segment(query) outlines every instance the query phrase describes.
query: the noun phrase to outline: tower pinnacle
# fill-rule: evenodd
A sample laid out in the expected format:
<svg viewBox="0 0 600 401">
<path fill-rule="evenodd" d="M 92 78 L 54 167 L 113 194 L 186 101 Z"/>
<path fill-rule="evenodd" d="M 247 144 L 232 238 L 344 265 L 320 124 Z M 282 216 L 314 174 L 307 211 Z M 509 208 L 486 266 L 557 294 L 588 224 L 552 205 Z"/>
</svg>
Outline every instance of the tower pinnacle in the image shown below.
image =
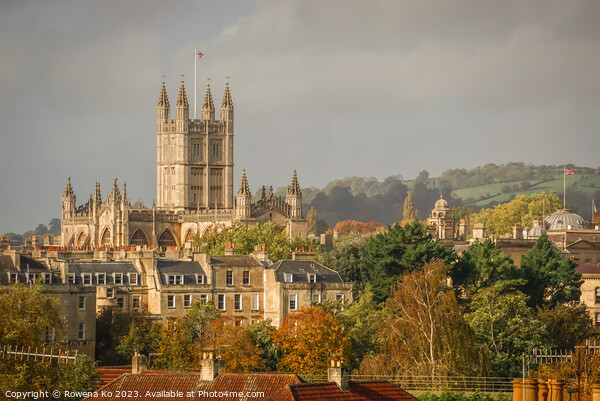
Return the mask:
<svg viewBox="0 0 600 401">
<path fill-rule="evenodd" d="M 176 106 L 190 107 L 187 99 L 186 91 L 184 85 L 184 81 L 182 80 L 176 104 Z"/>
<path fill-rule="evenodd" d="M 169 103 L 164 81 L 163 80 L 162 84 L 158 102 L 157 107 L 158 108 L 170 108 L 170 104 Z"/>
<path fill-rule="evenodd" d="M 242 175 L 238 192 L 238 195 L 248 195 L 252 194 L 250 192 L 249 185 L 247 180 L 246 173 L 245 169 L 243 169 Z"/>
<path fill-rule="evenodd" d="M 210 84 L 207 84 L 207 88 L 204 99 L 202 107 L 202 119 L 205 120 L 214 120 L 215 116 L 215 109 L 211 92 L 210 88 Z"/>
</svg>

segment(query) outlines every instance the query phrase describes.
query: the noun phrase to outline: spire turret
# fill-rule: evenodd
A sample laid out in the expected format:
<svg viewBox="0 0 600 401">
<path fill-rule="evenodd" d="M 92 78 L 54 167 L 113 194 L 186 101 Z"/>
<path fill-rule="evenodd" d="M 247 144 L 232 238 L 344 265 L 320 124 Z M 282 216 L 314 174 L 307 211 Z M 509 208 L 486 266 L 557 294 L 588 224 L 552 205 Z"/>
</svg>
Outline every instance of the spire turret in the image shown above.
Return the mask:
<svg viewBox="0 0 600 401">
<path fill-rule="evenodd" d="M 170 106 L 165 86 L 165 82 L 163 80 L 160 93 L 157 105 L 157 119 L 160 122 L 164 122 L 169 120 L 170 116 Z"/>
<path fill-rule="evenodd" d="M 247 182 L 246 172 L 244 168 L 242 174 L 242 175 L 238 192 L 238 195 L 247 195 L 251 194 L 249 187 L 248 180 Z"/>
<path fill-rule="evenodd" d="M 246 175 L 245 169 L 244 168 L 242 175 L 236 201 L 236 217 L 240 219 L 247 219 L 251 217 L 251 194 L 249 186 Z"/>
<path fill-rule="evenodd" d="M 227 108 L 233 109 L 234 108 L 230 92 L 229 86 L 229 82 L 226 83 L 225 91 L 222 102 L 221 107 L 222 109 Z"/>
<path fill-rule="evenodd" d="M 292 179 L 291 183 L 287 188 L 287 194 L 290 195 L 300 195 L 301 197 L 301 191 L 297 176 L 297 174 L 296 170 L 294 170 Z"/>
<path fill-rule="evenodd" d="M 205 120 L 214 120 L 215 118 L 215 109 L 211 92 L 209 83 L 208 85 L 207 83 L 207 88 L 204 99 L 202 107 L 202 119 Z"/>
<path fill-rule="evenodd" d="M 75 196 L 74 193 L 71 183 L 70 179 L 70 175 L 67 179 L 67 184 L 64 192 L 64 196 Z"/>
<path fill-rule="evenodd" d="M 110 199 L 116 202 L 118 200 L 120 200 L 120 192 L 117 183 L 117 178 L 114 178 L 114 181 L 112 189 L 110 194 L 109 195 L 109 199 Z"/>
<path fill-rule="evenodd" d="M 176 107 L 177 106 L 188 108 L 189 106 L 183 80 L 182 79 L 180 89 L 178 94 L 178 98 L 176 103 Z"/>
<path fill-rule="evenodd" d="M 221 107 L 221 121 L 228 122 L 228 133 L 233 133 L 233 127 L 234 107 L 229 88 L 229 82 L 226 82 L 225 92 L 223 96 Z"/>
<path fill-rule="evenodd" d="M 290 207 L 290 218 L 295 219 L 302 219 L 302 195 L 300 186 L 298 180 L 296 170 L 294 170 L 292 179 L 291 183 L 287 188 L 286 200 L 285 201 Z"/>
</svg>

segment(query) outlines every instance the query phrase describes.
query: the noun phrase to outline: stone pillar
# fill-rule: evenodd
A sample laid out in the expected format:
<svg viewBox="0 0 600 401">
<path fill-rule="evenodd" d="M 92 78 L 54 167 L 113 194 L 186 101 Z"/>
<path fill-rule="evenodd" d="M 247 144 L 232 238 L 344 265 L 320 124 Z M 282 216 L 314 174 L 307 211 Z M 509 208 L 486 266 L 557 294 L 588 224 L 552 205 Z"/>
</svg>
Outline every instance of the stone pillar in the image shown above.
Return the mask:
<svg viewBox="0 0 600 401">
<path fill-rule="evenodd" d="M 592 401 L 600 401 L 600 383 L 592 385 Z"/>
<path fill-rule="evenodd" d="M 563 391 L 565 382 L 562 380 L 549 380 L 548 382 L 549 390 L 548 401 L 563 401 Z"/>
<path fill-rule="evenodd" d="M 348 382 L 348 375 L 346 371 L 343 367 L 342 361 L 338 360 L 330 360 L 330 366 L 328 369 L 328 382 L 335 382 L 341 390 L 345 391 L 349 391 Z"/>
<path fill-rule="evenodd" d="M 523 401 L 538 401 L 538 383 L 537 379 L 525 379 L 524 386 L 525 384 L 525 394 L 526 400 Z"/>
<path fill-rule="evenodd" d="M 201 380 L 208 381 L 212 382 L 217 376 L 219 372 L 219 360 L 214 358 L 214 354 L 211 352 L 204 352 L 202 356 L 201 365 Z"/>
<path fill-rule="evenodd" d="M 548 401 L 549 391 L 548 384 L 546 380 L 538 379 L 538 401 Z"/>
</svg>

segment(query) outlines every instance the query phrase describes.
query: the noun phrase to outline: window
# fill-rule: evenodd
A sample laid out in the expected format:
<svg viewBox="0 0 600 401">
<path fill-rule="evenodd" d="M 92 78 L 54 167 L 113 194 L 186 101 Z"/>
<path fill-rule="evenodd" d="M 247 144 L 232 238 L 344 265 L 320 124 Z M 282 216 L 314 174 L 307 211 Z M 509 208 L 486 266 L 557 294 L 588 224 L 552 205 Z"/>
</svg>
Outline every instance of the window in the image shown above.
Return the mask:
<svg viewBox="0 0 600 401">
<path fill-rule="evenodd" d="M 243 285 L 250 285 L 250 271 L 243 271 Z"/>
<path fill-rule="evenodd" d="M 42 273 L 43 281 L 45 283 L 53 284 L 52 283 L 52 273 Z"/>
<path fill-rule="evenodd" d="M 233 271 L 229 270 L 226 273 L 226 285 L 233 285 Z"/>
<path fill-rule="evenodd" d="M 167 279 L 167 283 L 170 285 L 178 285 L 183 284 L 183 275 L 170 275 L 168 274 L 166 275 Z"/>
<path fill-rule="evenodd" d="M 242 299 L 241 294 L 234 294 L 234 308 L 237 312 L 238 311 L 242 310 Z"/>
<path fill-rule="evenodd" d="M 46 330 L 45 341 L 48 344 L 50 344 L 54 342 L 54 330 L 53 328 L 49 328 Z"/>
<path fill-rule="evenodd" d="M 316 274 L 308 274 L 308 282 L 311 283 L 316 283 Z"/>
<path fill-rule="evenodd" d="M 255 311 L 259 310 L 259 294 L 252 294 L 251 297 L 251 310 Z"/>
<path fill-rule="evenodd" d="M 83 285 L 91 285 L 92 283 L 92 277 L 91 273 L 82 273 L 81 276 Z"/>
<path fill-rule="evenodd" d="M 114 298 L 114 289 L 112 288 L 106 288 L 106 297 L 108 298 L 112 298 L 110 299 Z"/>
<path fill-rule="evenodd" d="M 69 283 L 71 284 L 75 284 L 75 273 L 69 273 L 68 280 Z"/>
<path fill-rule="evenodd" d="M 138 283 L 138 274 L 136 273 L 129 273 L 129 284 L 132 285 L 137 285 Z"/>
<path fill-rule="evenodd" d="M 175 295 L 168 295 L 167 298 L 167 307 L 173 309 L 171 308 L 175 308 Z"/>
<path fill-rule="evenodd" d="M 8 275 L 9 280 L 9 284 L 12 283 L 17 283 L 17 273 L 9 272 Z"/>
<path fill-rule="evenodd" d="M 217 308 L 220 310 L 225 311 L 226 309 L 225 299 L 225 295 L 223 294 L 218 294 L 217 299 Z"/>
<path fill-rule="evenodd" d="M 78 327 L 77 336 L 78 340 L 84 340 L 85 336 L 85 323 L 78 323 Z"/>
<path fill-rule="evenodd" d="M 319 304 L 317 303 L 321 303 L 321 294 L 312 294 L 312 303 Z"/>
<path fill-rule="evenodd" d="M 600 313 L 596 313 L 595 318 L 596 321 L 595 322 L 596 326 L 600 326 Z"/>
<path fill-rule="evenodd" d="M 600 287 L 598 287 L 597 289 L 596 287 L 595 294 L 595 302 L 596 304 L 600 304 Z"/>
<path fill-rule="evenodd" d="M 206 294 L 202 294 L 201 296 L 200 294 L 200 303 L 202 304 L 206 304 L 208 300 L 208 296 Z"/>
<path fill-rule="evenodd" d="M 117 307 L 119 308 L 123 308 L 124 306 L 124 298 L 122 297 L 118 297 L 117 300 Z"/>
<path fill-rule="evenodd" d="M 285 282 L 293 282 L 293 274 L 291 273 L 285 273 Z"/>
<path fill-rule="evenodd" d="M 345 299 L 344 294 L 336 294 L 336 301 L 341 301 L 342 305 L 343 304 Z"/>
<path fill-rule="evenodd" d="M 183 304 L 184 308 L 190 308 L 191 306 L 192 300 L 192 296 L 190 295 L 184 295 L 183 298 Z"/>
<path fill-rule="evenodd" d="M 106 283 L 106 274 L 104 273 L 96 273 L 96 280 L 98 285 L 105 285 Z"/>
<path fill-rule="evenodd" d="M 114 284 L 117 285 L 122 285 L 123 283 L 123 274 L 121 273 L 113 273 L 114 280 Z"/>
<path fill-rule="evenodd" d="M 298 310 L 297 309 L 297 294 L 290 294 L 289 297 L 289 310 L 292 311 Z"/>
<path fill-rule="evenodd" d="M 78 306 L 80 310 L 84 310 L 85 308 L 85 296 L 79 296 L 78 305 Z"/>
<path fill-rule="evenodd" d="M 37 278 L 37 274 L 33 273 L 28 273 L 27 276 L 27 283 L 35 283 L 35 282 Z"/>
<path fill-rule="evenodd" d="M 206 277 L 205 275 L 201 275 L 197 274 L 196 276 L 196 280 L 197 284 L 205 284 L 206 280 L 205 277 Z"/>
<path fill-rule="evenodd" d="M 139 296 L 134 296 L 132 299 L 132 307 L 135 309 L 139 309 L 141 305 L 141 297 Z"/>
</svg>

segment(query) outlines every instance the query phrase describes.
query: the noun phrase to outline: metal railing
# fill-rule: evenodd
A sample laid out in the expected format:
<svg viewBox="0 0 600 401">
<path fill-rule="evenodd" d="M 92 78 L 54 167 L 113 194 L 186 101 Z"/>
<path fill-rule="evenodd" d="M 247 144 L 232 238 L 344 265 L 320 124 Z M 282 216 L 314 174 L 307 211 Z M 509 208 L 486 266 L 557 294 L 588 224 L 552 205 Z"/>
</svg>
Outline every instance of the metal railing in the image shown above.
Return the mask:
<svg viewBox="0 0 600 401">
<path fill-rule="evenodd" d="M 40 349 L 37 347 L 34 348 L 30 347 L 14 347 L 5 345 L 5 346 L 0 347 L 0 356 L 3 358 L 11 358 L 22 361 L 37 360 L 43 361 L 47 360 L 67 363 L 65 362 L 74 362 L 78 356 L 78 351 L 72 352 L 73 351 L 49 348 L 47 352 L 46 347 Z"/>
</svg>

